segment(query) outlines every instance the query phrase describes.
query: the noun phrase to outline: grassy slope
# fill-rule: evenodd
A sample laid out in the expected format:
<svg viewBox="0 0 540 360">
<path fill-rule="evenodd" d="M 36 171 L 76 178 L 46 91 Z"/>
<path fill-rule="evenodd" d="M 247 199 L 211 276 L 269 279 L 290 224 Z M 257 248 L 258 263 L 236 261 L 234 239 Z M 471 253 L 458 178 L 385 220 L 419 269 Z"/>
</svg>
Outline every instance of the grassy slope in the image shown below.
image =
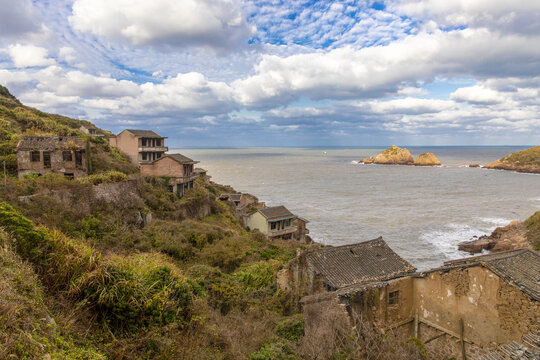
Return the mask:
<svg viewBox="0 0 540 360">
<path fill-rule="evenodd" d="M 517 152 L 503 158 L 495 161 L 485 166 L 486 168 L 499 169 L 510 170 L 522 172 L 540 173 L 540 146 L 534 147 Z"/>
<path fill-rule="evenodd" d="M 3 237 L 0 270 L 4 280 L 0 285 L 11 290 L 0 304 L 6 311 L 17 310 L 21 316 L 9 318 L 9 327 L 0 327 L 0 337 L 6 345 L 0 357 L 41 358 L 48 353 L 53 359 L 144 358 L 183 359 L 205 358 L 210 359 L 245 358 L 267 344 L 278 344 L 274 355 L 280 357 L 294 346 L 302 327 L 286 295 L 278 292 L 275 286 L 276 273 L 295 253 L 297 243 L 269 240 L 257 232 L 246 232 L 230 206 L 216 200 L 217 195 L 232 189 L 199 181 L 186 197 L 179 199 L 167 191 L 167 179 L 158 178 L 136 179 L 138 196 L 115 205 L 95 199 L 91 188 L 93 181 L 70 181 L 58 176 L 21 179 L 12 176 L 0 191 L 0 230 Z M 4 88 L 0 86 L 0 156 L 9 163 L 11 176 L 16 174 L 15 147 L 22 134 L 66 135 L 85 137 L 77 128 L 87 122 L 49 114 L 24 106 Z M 116 169 L 129 174 L 133 170 L 121 155 L 97 139 L 92 139 L 92 161 L 98 173 Z M 292 341 L 276 335 L 278 324 L 286 319 L 296 331 Z M 137 218 L 151 210 L 153 223 L 143 228 Z M 31 201 L 21 202 L 18 196 L 32 196 Z M 21 277 L 25 280 L 20 286 L 15 286 Z"/>
</svg>

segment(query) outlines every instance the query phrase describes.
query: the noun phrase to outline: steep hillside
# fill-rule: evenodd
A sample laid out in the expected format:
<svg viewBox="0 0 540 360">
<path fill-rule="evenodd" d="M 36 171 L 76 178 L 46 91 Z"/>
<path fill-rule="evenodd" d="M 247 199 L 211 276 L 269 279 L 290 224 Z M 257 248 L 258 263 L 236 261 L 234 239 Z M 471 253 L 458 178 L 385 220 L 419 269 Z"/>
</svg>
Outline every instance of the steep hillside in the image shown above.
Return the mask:
<svg viewBox="0 0 540 360">
<path fill-rule="evenodd" d="M 10 175 L 16 175 L 17 165 L 15 151 L 16 146 L 22 135 L 46 135 L 77 136 L 89 141 L 91 145 L 93 172 L 97 173 L 112 169 L 126 173 L 137 173 L 136 167 L 132 166 L 118 150 L 109 147 L 105 139 L 88 136 L 78 129 L 83 125 L 90 125 L 90 121 L 78 120 L 59 115 L 45 113 L 41 111 L 24 105 L 10 93 L 8 89 L 0 85 L 0 164 L 5 160 L 7 169 Z"/>
<path fill-rule="evenodd" d="M 540 173 L 540 146 L 534 147 L 517 152 L 495 161 L 485 166 L 485 168 L 494 169 L 512 170 L 513 171 L 532 173 Z"/>
</svg>

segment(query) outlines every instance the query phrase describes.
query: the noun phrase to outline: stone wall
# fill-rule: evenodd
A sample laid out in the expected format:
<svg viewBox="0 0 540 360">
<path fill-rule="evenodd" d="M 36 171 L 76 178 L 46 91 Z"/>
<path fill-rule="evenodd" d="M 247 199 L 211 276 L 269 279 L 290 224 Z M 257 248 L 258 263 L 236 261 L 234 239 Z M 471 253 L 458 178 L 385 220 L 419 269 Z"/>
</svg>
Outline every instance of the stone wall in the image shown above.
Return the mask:
<svg viewBox="0 0 540 360">
<path fill-rule="evenodd" d="M 537 302 L 515 287 L 507 284 L 495 274 L 485 267 L 480 265 L 463 269 L 457 268 L 452 270 L 431 272 L 424 277 L 414 279 L 415 307 L 418 311 L 421 318 L 450 331 L 456 334 L 460 333 L 460 319 L 463 319 L 466 339 L 480 346 L 488 346 L 493 343 L 502 344 L 518 340 L 524 334 L 529 333 L 537 329 L 540 323 L 540 308 Z"/>
<path fill-rule="evenodd" d="M 76 178 L 87 176 L 87 171 L 86 152 L 83 150 L 65 150 L 71 152 L 72 157 L 72 161 L 63 161 L 63 150 L 49 151 L 50 155 L 50 167 L 45 168 L 43 160 L 43 151 L 40 151 L 40 161 L 31 162 L 31 151 L 27 150 L 19 150 L 17 154 L 18 177 L 22 177 L 26 174 L 31 173 L 37 173 L 42 175 L 51 174 L 69 174 Z M 79 152 L 81 157 L 81 165 L 76 165 L 75 156 L 76 158 L 76 152 Z"/>
</svg>

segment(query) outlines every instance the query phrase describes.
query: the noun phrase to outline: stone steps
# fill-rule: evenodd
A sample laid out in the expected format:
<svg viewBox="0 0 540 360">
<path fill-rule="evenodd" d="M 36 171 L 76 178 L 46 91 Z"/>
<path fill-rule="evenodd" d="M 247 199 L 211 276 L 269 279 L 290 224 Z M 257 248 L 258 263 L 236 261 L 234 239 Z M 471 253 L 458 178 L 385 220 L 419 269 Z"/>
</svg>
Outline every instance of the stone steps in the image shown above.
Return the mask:
<svg viewBox="0 0 540 360">
<path fill-rule="evenodd" d="M 540 360 L 540 331 L 535 334 L 533 333 L 523 336 L 522 343 L 514 342 L 500 346 L 495 350 L 493 350 L 481 356 L 476 360 Z"/>
</svg>

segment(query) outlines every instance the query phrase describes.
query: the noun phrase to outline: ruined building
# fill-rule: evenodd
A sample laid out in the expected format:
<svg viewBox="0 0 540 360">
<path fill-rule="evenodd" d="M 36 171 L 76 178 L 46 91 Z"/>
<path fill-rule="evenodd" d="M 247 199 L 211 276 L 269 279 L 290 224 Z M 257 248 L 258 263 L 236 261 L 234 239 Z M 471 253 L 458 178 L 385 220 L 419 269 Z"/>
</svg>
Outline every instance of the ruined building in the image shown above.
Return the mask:
<svg viewBox="0 0 540 360">
<path fill-rule="evenodd" d="M 86 142 L 76 137 L 56 136 L 28 136 L 21 139 L 16 147 L 18 168 L 18 176 L 22 178 L 25 174 L 34 173 L 41 175 L 57 173 L 72 178 L 84 177 L 88 174 L 86 148 Z"/>
<path fill-rule="evenodd" d="M 134 130 L 126 129 L 114 137 L 109 137 L 109 145 L 119 148 L 124 153 L 127 155 L 130 161 L 136 164 L 141 164 L 150 163 L 162 157 L 169 149 L 164 145 L 166 137 L 161 136 L 150 130 Z"/>
<path fill-rule="evenodd" d="M 417 337 L 421 339 L 429 354 L 435 358 L 462 358 L 463 354 L 473 359 L 495 350 L 498 345 L 518 342 L 535 335 L 540 329 L 540 255 L 532 250 L 524 249 L 449 261 L 439 268 L 418 272 L 408 263 L 392 251 L 381 238 L 358 244 L 314 249 L 300 253 L 287 269 L 281 271 L 278 276 L 278 285 L 301 297 L 306 325 L 306 334 L 312 333 L 321 326 L 326 326 L 321 315 L 330 310 L 342 314 L 341 318 L 352 328 L 358 319 L 376 324 L 381 331 L 392 331 L 405 337 Z"/>
<path fill-rule="evenodd" d="M 140 165 L 140 171 L 142 175 L 165 176 L 168 178 L 169 191 L 176 193 L 178 196 L 182 197 L 187 189 L 193 188 L 194 184 L 194 180 L 200 176 L 200 173 L 194 171 L 193 166 L 198 163 L 198 162 L 180 154 L 165 154 L 151 163 L 144 163 Z"/>
</svg>

